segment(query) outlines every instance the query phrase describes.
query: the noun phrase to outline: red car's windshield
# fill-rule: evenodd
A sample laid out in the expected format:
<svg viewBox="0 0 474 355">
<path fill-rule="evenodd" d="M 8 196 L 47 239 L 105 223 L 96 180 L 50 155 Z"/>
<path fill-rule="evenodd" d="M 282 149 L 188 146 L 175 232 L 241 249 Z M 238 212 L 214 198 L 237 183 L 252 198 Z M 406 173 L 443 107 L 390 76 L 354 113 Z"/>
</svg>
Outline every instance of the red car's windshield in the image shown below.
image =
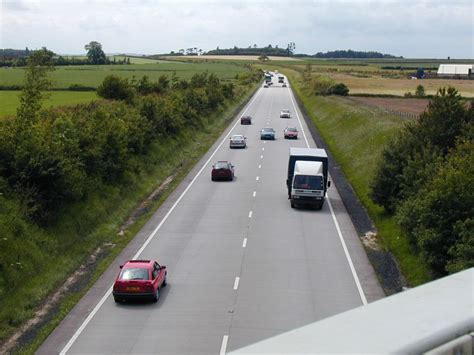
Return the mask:
<svg viewBox="0 0 474 355">
<path fill-rule="evenodd" d="M 227 162 L 219 162 L 215 164 L 215 168 L 218 169 L 228 169 L 229 167 Z"/>
<path fill-rule="evenodd" d="M 120 277 L 121 280 L 149 280 L 149 273 L 148 269 L 142 268 L 128 268 L 122 270 Z"/>
</svg>

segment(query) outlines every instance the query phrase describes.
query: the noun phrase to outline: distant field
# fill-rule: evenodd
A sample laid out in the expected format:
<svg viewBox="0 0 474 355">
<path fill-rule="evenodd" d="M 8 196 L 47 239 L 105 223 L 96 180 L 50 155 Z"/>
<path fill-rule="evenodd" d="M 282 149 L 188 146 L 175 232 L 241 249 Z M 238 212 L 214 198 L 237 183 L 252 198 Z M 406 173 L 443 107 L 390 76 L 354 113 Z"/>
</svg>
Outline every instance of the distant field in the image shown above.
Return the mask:
<svg viewBox="0 0 474 355">
<path fill-rule="evenodd" d="M 474 80 L 442 79 L 429 79 L 415 80 L 403 78 L 386 78 L 381 76 L 359 77 L 353 75 L 334 73 L 326 74 L 331 77 L 336 81 L 345 83 L 349 88 L 351 93 L 384 94 L 401 96 L 410 91 L 413 95 L 418 85 L 422 85 L 425 89 L 426 94 L 436 94 L 438 88 L 446 86 L 452 86 L 456 88 L 463 97 L 474 97 Z"/>
<path fill-rule="evenodd" d="M 175 60 L 188 60 L 188 59 L 192 60 L 196 59 L 197 60 L 229 60 L 252 61 L 257 61 L 260 56 L 244 55 L 204 55 L 200 56 L 171 56 L 163 57 Z M 270 61 L 298 61 L 301 59 L 297 58 L 289 57 L 269 56 Z"/>
<path fill-rule="evenodd" d="M 112 74 L 131 79 L 134 77 L 138 79 L 147 74 L 151 81 L 156 80 L 162 75 L 171 76 L 174 72 L 179 77 L 183 79 L 189 79 L 196 73 L 208 71 L 215 74 L 220 78 L 224 80 L 234 79 L 236 74 L 246 71 L 247 69 L 241 66 L 230 63 L 192 63 L 170 62 L 162 62 L 154 64 L 109 65 L 93 66 L 94 65 L 73 66 L 57 66 L 55 71 L 51 73 L 51 78 L 54 82 L 53 86 L 57 88 L 66 88 L 73 84 L 96 87 L 101 83 L 106 76 Z M 18 68 L 0 68 L 0 85 L 22 85 L 24 69 Z"/>
<path fill-rule="evenodd" d="M 77 104 L 91 101 L 98 98 L 95 92 L 83 92 L 61 91 L 56 91 L 54 92 L 50 92 L 50 97 L 44 101 L 43 108 Z M 3 116 L 14 115 L 19 104 L 19 100 L 18 96 L 20 92 L 18 91 L 0 91 L 0 102 L 2 103 L 0 106 L 0 117 Z"/>
<path fill-rule="evenodd" d="M 377 107 L 388 111 L 397 112 L 406 112 L 416 114 L 421 114 L 427 107 L 430 100 L 429 99 L 403 98 L 396 98 L 374 97 L 349 97 L 346 99 L 372 107 Z"/>
</svg>

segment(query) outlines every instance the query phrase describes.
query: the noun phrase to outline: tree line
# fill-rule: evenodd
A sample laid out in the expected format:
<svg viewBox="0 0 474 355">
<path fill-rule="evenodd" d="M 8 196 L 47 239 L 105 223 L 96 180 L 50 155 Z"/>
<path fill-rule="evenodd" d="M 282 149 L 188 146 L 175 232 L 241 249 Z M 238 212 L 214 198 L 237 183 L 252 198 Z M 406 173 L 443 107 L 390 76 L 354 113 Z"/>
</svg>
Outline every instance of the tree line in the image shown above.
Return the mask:
<svg viewBox="0 0 474 355">
<path fill-rule="evenodd" d="M 406 124 L 398 136 L 386 145 L 371 185 L 371 197 L 374 202 L 384 207 L 386 211 L 394 216 L 414 248 L 426 262 L 436 276 L 459 271 L 474 266 L 474 108 L 472 102 L 468 108 L 454 88 L 442 88 L 432 100 L 427 109 L 418 120 Z"/>
</svg>

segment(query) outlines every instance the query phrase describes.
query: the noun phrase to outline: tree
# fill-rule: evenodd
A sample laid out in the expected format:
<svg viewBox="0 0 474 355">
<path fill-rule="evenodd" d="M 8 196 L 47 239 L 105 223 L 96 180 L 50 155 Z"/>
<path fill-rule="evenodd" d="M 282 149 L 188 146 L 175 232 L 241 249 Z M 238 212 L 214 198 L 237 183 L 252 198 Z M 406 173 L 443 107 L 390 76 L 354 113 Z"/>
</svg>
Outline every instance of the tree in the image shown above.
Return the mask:
<svg viewBox="0 0 474 355">
<path fill-rule="evenodd" d="M 416 89 L 415 96 L 418 97 L 422 97 L 426 96 L 424 87 L 422 86 L 424 85 L 418 85 Z"/>
<path fill-rule="evenodd" d="M 349 92 L 349 90 L 347 86 L 343 83 L 338 83 L 330 87 L 328 92 L 330 95 L 334 95 L 347 96 Z"/>
<path fill-rule="evenodd" d="M 20 104 L 17 110 L 17 116 L 20 122 L 31 122 L 35 120 L 36 115 L 41 108 L 41 101 L 45 96 L 44 92 L 50 88 L 51 82 L 47 74 L 54 69 L 52 57 L 55 54 L 44 47 L 41 50 L 33 51 L 29 57 L 25 71 L 25 78 L 23 88 L 20 97 Z"/>
<path fill-rule="evenodd" d="M 293 55 L 296 48 L 295 44 L 294 42 L 290 42 L 287 46 L 287 55 L 289 56 Z"/>
<path fill-rule="evenodd" d="M 94 41 L 89 42 L 91 43 L 85 45 L 85 49 L 87 50 L 87 56 L 90 63 L 95 64 L 105 64 L 107 61 L 106 55 L 102 49 L 102 45 L 98 42 Z"/>
</svg>

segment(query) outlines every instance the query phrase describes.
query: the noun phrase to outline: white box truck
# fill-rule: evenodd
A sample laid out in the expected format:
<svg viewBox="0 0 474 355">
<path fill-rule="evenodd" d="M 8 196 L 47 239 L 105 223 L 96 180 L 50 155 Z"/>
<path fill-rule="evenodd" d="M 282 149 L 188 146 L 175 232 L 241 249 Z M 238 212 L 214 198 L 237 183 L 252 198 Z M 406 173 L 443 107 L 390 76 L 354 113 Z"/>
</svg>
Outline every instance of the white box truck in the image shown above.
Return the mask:
<svg viewBox="0 0 474 355">
<path fill-rule="evenodd" d="M 325 149 L 307 148 L 290 148 L 287 185 L 290 202 L 292 208 L 299 206 L 312 206 L 321 209 L 324 203 L 327 189 L 330 185 L 328 178 L 328 158 Z"/>
</svg>

